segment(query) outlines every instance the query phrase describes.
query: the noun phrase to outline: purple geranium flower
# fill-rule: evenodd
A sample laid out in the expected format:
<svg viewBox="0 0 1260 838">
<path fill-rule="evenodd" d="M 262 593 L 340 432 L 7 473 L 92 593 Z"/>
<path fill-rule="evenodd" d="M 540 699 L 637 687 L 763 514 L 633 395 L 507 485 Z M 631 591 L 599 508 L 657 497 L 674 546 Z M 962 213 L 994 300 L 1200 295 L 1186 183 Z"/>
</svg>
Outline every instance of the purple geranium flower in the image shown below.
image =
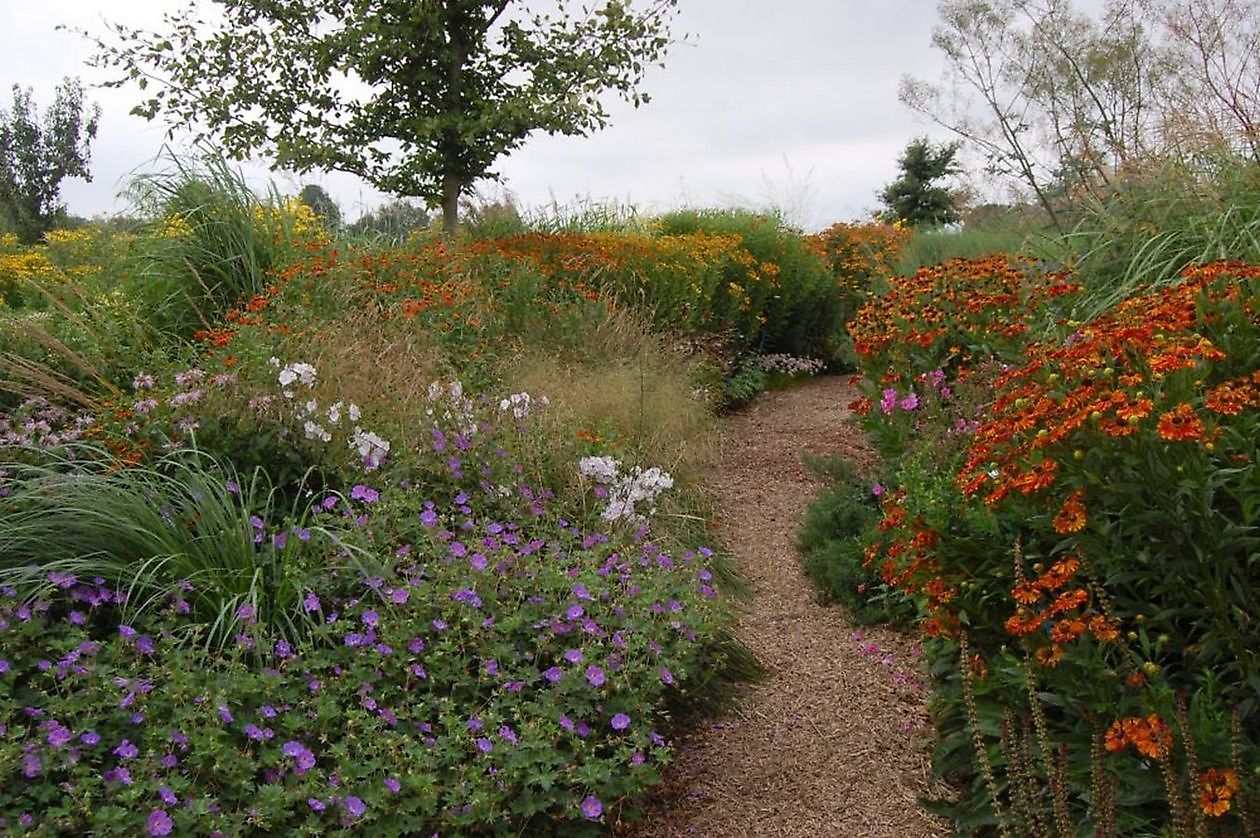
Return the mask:
<svg viewBox="0 0 1260 838">
<path fill-rule="evenodd" d="M 169 815 L 165 810 L 158 809 L 152 811 L 148 817 L 147 821 L 148 833 L 151 836 L 165 836 L 170 835 L 173 829 L 173 823 Z"/>
<path fill-rule="evenodd" d="M 631 718 L 629 715 L 622 713 L 616 713 L 611 720 L 611 726 L 614 730 L 623 731 L 627 729 L 631 724 Z"/>
<path fill-rule="evenodd" d="M 586 670 L 585 674 L 588 681 L 593 687 L 601 687 L 605 682 L 605 675 L 602 669 L 595 665 L 591 665 Z"/>
<path fill-rule="evenodd" d="M 591 820 L 596 820 L 600 818 L 602 814 L 602 804 L 598 797 L 591 795 L 583 799 L 580 805 L 581 812 L 586 819 Z"/>
</svg>

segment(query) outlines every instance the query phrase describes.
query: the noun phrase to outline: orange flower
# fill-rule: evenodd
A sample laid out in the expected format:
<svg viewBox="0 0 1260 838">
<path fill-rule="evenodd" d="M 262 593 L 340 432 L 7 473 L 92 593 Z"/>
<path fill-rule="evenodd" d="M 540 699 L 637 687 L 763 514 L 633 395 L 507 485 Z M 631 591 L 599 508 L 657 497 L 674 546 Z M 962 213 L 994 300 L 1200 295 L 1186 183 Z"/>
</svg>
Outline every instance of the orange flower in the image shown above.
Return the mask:
<svg viewBox="0 0 1260 838">
<path fill-rule="evenodd" d="M 1080 566 L 1080 559 L 1073 555 L 1058 561 L 1047 570 L 1034 584 L 1043 589 L 1049 591 L 1057 590 L 1063 587 L 1075 574 Z"/>
<path fill-rule="evenodd" d="M 1088 595 L 1085 590 L 1078 588 L 1062 593 L 1054 602 L 1051 606 L 1049 612 L 1051 615 L 1055 615 L 1066 612 L 1083 604 L 1087 601 Z"/>
<path fill-rule="evenodd" d="M 1219 817 L 1230 810 L 1232 798 L 1238 789 L 1239 781 L 1237 774 L 1233 770 L 1211 768 L 1201 775 L 1199 781 L 1200 790 L 1199 799 L 1203 812 L 1211 817 Z"/>
<path fill-rule="evenodd" d="M 1023 582 L 1016 586 L 1011 592 L 1013 598 L 1022 605 L 1030 605 L 1035 603 L 1041 599 L 1043 595 L 1041 591 L 1033 583 Z"/>
<path fill-rule="evenodd" d="M 1063 647 L 1056 643 L 1050 646 L 1037 649 L 1035 656 L 1036 661 L 1041 665 L 1052 668 L 1057 666 L 1062 657 Z"/>
<path fill-rule="evenodd" d="M 1172 735 L 1171 728 L 1153 713 L 1144 720 L 1145 724 L 1135 726 L 1134 730 L 1129 739 L 1141 755 L 1157 759 L 1162 758 L 1168 754 L 1172 745 Z"/>
<path fill-rule="evenodd" d="M 1094 615 L 1089 620 L 1089 630 L 1094 637 L 1101 642 L 1110 642 L 1116 640 L 1119 635 L 1119 631 L 1116 625 L 1101 615 Z"/>
<path fill-rule="evenodd" d="M 1084 490 L 1078 489 L 1071 493 L 1062 506 L 1060 511 L 1053 521 L 1053 527 L 1055 531 L 1061 534 L 1080 532 L 1086 526 L 1086 509 L 1081 501 L 1084 496 Z"/>
<path fill-rule="evenodd" d="M 1174 441 L 1192 441 L 1201 439 L 1206 427 L 1189 404 L 1181 403 L 1173 410 L 1161 414 L 1158 425 L 1158 435 L 1165 440 Z"/>
<path fill-rule="evenodd" d="M 1056 622 L 1051 632 L 1051 638 L 1057 644 L 1068 643 L 1077 638 L 1084 632 L 1086 625 L 1084 621 L 1076 618 Z"/>
<path fill-rule="evenodd" d="M 1015 478 L 1011 482 L 1011 487 L 1025 494 L 1032 494 L 1051 485 L 1059 466 L 1058 462 L 1050 458 L 1046 458 L 1031 469 Z"/>
<path fill-rule="evenodd" d="M 1260 394 L 1246 377 L 1237 380 L 1224 382 L 1210 389 L 1205 396 L 1205 407 L 1214 412 L 1226 415 L 1238 415 L 1245 409 L 1260 405 Z"/>
<path fill-rule="evenodd" d="M 1105 734 L 1105 747 L 1107 751 L 1112 752 L 1123 750 L 1127 744 L 1127 739 L 1121 721 L 1114 721 Z"/>
<path fill-rule="evenodd" d="M 1132 745 L 1144 756 L 1160 760 L 1170 752 L 1172 744 L 1172 729 L 1156 715 L 1152 714 L 1146 717 L 1131 717 L 1113 722 L 1105 735 L 1105 746 L 1107 750 L 1113 752 L 1121 750 L 1127 745 Z"/>
<path fill-rule="evenodd" d="M 1154 403 L 1149 399 L 1139 399 L 1133 402 L 1129 402 L 1117 408 L 1116 413 L 1119 418 L 1126 421 L 1139 420 L 1149 415 Z"/>
<path fill-rule="evenodd" d="M 1018 636 L 1031 633 L 1040 628 L 1047 618 L 1046 613 L 1031 614 L 1025 609 L 1021 607 L 1010 617 L 1004 623 L 1004 627 L 1008 633 Z"/>
</svg>

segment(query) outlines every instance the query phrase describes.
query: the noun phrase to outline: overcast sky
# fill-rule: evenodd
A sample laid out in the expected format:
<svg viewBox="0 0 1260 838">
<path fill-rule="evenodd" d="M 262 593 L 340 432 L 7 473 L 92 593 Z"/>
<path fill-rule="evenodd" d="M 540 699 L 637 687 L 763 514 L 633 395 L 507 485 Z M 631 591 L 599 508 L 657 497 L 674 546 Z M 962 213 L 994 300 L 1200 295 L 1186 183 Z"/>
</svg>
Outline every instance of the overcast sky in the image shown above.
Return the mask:
<svg viewBox="0 0 1260 838">
<path fill-rule="evenodd" d="M 631 203 L 648 212 L 687 206 L 781 207 L 793 222 L 808 229 L 866 216 L 878 206 L 877 191 L 896 176 L 896 157 L 915 135 L 948 138 L 900 104 L 895 91 L 905 72 L 935 81 L 943 64 L 929 43 L 936 16 L 935 0 L 682 0 L 674 34 L 690 33 L 690 42 L 674 46 L 663 69 L 652 70 L 644 86 L 653 101 L 637 110 L 611 100 L 611 127 L 584 138 L 537 136 L 498 166 L 518 206 L 534 208 L 585 200 Z M 10 84 L 33 88 L 40 108 L 47 106 L 61 77 L 79 75 L 88 86 L 104 78 L 84 63 L 91 50 L 82 37 L 55 29 L 58 23 L 103 33 L 103 20 L 159 27 L 162 13 L 182 8 L 181 0 L 0 0 L 0 108 L 8 109 Z M 104 114 L 92 149 L 93 182 L 65 180 L 62 195 L 71 212 L 88 216 L 125 209 L 121 195 L 133 173 L 152 168 L 165 140 L 165 126 L 128 115 L 140 95 L 134 88 L 88 90 Z M 381 203 L 384 197 L 351 176 L 335 174 L 284 175 L 257 165 L 246 170 L 262 184 L 271 177 L 282 192 L 295 193 L 303 183 L 319 183 L 336 199 L 349 219 Z"/>
</svg>

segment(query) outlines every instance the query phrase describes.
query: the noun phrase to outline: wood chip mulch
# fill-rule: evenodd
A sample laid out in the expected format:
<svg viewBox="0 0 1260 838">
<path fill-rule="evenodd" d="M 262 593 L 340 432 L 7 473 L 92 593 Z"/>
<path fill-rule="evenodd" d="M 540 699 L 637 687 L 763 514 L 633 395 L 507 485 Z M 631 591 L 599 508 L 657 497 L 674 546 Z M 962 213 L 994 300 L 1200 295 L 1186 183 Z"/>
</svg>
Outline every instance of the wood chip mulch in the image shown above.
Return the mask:
<svg viewBox="0 0 1260 838">
<path fill-rule="evenodd" d="M 794 543 L 807 506 L 822 482 L 801 461 L 804 452 L 820 455 L 843 454 L 862 468 L 876 457 L 845 407 L 857 394 L 847 378 L 828 377 L 788 390 L 768 393 L 727 421 L 715 482 L 719 511 L 718 538 L 734 553 L 740 569 L 755 591 L 737 622 L 737 633 L 768 669 L 767 678 L 744 689 L 724 716 L 699 727 L 683 742 L 660 790 L 648 803 L 647 819 L 621 825 L 616 832 L 628 838 L 671 838 L 678 836 L 808 836 L 815 838 L 861 836 L 915 837 L 951 835 L 950 824 L 921 810 L 917 797 L 946 791 L 930 785 L 929 734 L 924 677 L 913 639 L 886 629 L 855 629 L 841 608 L 819 606 L 815 589 L 802 571 Z"/>
</svg>

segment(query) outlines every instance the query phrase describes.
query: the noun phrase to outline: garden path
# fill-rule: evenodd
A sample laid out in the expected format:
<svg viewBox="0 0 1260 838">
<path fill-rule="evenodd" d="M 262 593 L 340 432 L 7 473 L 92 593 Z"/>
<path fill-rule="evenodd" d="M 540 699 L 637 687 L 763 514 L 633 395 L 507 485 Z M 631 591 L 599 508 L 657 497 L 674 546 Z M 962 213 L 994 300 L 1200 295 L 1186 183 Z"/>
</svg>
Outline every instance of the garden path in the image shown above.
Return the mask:
<svg viewBox="0 0 1260 838">
<path fill-rule="evenodd" d="M 796 836 L 817 838 L 941 836 L 951 834 L 947 824 L 918 808 L 915 798 L 929 791 L 928 726 L 921 675 L 912 640 L 888 629 L 855 629 L 842 609 L 819 606 L 812 584 L 802 572 L 794 543 L 807 505 L 822 481 L 803 466 L 802 453 L 843 454 L 863 469 L 876 457 L 845 408 L 857 395 L 846 377 L 826 377 L 789 390 L 768 392 L 727 421 L 715 484 L 718 504 L 718 539 L 730 549 L 755 593 L 738 618 L 737 633 L 768 669 L 768 678 L 741 690 L 728 714 L 701 727 L 682 744 L 660 792 L 649 804 L 647 818 L 618 832 L 634 838 Z"/>
</svg>

